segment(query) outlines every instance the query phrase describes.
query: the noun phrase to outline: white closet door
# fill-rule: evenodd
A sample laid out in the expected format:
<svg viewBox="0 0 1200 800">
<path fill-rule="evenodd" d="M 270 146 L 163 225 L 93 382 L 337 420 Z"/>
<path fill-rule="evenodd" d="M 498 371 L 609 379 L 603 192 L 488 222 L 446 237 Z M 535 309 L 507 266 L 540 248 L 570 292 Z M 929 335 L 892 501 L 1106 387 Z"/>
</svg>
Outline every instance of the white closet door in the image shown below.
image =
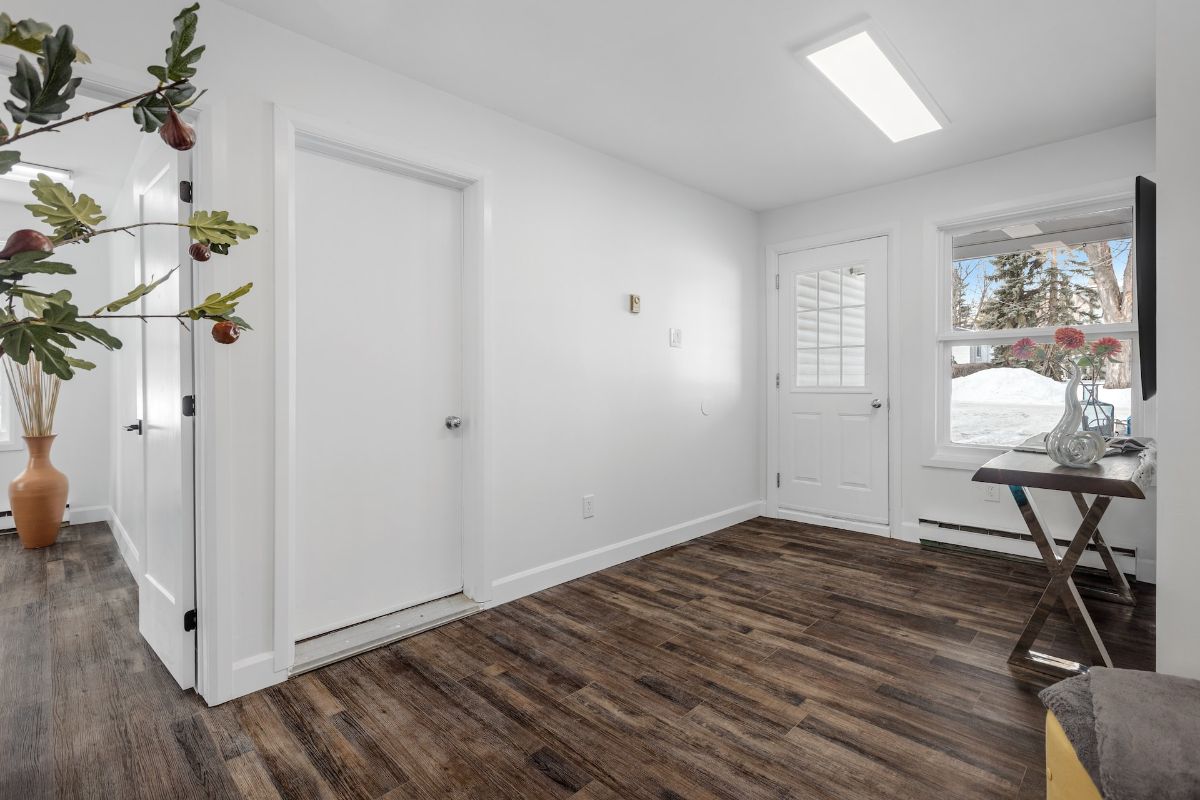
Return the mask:
<svg viewBox="0 0 1200 800">
<path fill-rule="evenodd" d="M 448 429 L 445 419 L 462 415 L 462 304 L 463 192 L 330 155 L 298 150 L 296 157 L 295 195 L 296 379 L 296 522 L 293 628 L 299 640 L 458 592 L 462 589 L 463 453 L 461 429 Z"/>
</svg>

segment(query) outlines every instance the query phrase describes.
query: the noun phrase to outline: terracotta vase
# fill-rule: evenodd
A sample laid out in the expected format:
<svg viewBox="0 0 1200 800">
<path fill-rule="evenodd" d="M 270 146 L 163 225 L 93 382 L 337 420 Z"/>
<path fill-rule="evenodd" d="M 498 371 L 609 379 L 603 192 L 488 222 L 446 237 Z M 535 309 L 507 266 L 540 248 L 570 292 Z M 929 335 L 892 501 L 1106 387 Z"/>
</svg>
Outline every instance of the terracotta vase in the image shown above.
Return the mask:
<svg viewBox="0 0 1200 800">
<path fill-rule="evenodd" d="M 29 549 L 45 547 L 55 543 L 64 516 L 69 485 L 67 476 L 54 467 L 49 456 L 56 435 L 35 437 L 24 437 L 29 455 L 29 460 L 25 470 L 10 483 L 9 496 L 15 525 L 23 547 Z"/>
</svg>

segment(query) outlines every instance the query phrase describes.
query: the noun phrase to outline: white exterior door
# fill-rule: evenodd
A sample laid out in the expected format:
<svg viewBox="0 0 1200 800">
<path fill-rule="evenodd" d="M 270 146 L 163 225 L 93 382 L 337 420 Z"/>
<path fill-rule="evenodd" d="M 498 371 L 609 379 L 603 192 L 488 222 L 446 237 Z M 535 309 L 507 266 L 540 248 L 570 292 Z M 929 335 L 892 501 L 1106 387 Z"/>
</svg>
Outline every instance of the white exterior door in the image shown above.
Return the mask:
<svg viewBox="0 0 1200 800">
<path fill-rule="evenodd" d="M 184 614 L 194 608 L 195 578 L 193 471 L 193 420 L 183 415 L 182 398 L 193 393 L 191 323 L 186 328 L 172 320 L 153 320 L 142 329 L 142 415 L 145 507 L 145 546 L 140 558 L 139 599 L 139 630 L 182 688 L 194 686 L 196 649 L 194 630 L 185 630 Z M 192 305 L 191 263 L 186 254 L 187 234 L 180 228 L 153 226 L 139 230 L 141 280 L 148 283 L 180 265 L 170 280 L 140 301 L 143 314 L 173 314 Z M 184 157 L 160 147 L 158 157 L 139 162 L 135 179 L 141 221 L 185 220 L 189 209 L 179 200 L 179 183 L 189 162 Z"/>
<path fill-rule="evenodd" d="M 879 237 L 778 255 L 779 348 L 778 503 L 780 516 L 807 519 L 822 517 L 882 525 L 888 524 L 888 402 L 886 297 L 887 237 Z"/>
<path fill-rule="evenodd" d="M 463 429 L 448 427 L 447 419 L 463 415 L 462 295 L 464 197 L 462 191 L 342 156 L 297 149 L 295 163 L 295 521 L 292 633 L 300 640 L 459 592 L 462 588 L 463 476 Z"/>
</svg>

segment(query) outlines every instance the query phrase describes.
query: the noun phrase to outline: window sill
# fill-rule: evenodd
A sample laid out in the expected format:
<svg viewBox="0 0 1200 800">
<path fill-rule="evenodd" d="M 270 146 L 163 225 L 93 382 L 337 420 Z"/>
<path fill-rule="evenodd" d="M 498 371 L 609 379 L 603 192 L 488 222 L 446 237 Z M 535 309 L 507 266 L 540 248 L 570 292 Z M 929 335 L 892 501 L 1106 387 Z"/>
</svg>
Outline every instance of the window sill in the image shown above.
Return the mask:
<svg viewBox="0 0 1200 800">
<path fill-rule="evenodd" d="M 922 466 L 932 468 L 966 470 L 974 471 L 991 459 L 1011 449 L 1007 447 L 995 447 L 968 445 L 941 445 L 922 462 Z"/>
<path fill-rule="evenodd" d="M 13 451 L 20 451 L 25 449 L 25 445 L 23 441 L 19 440 L 4 440 L 0 439 L 0 452 Z"/>
</svg>

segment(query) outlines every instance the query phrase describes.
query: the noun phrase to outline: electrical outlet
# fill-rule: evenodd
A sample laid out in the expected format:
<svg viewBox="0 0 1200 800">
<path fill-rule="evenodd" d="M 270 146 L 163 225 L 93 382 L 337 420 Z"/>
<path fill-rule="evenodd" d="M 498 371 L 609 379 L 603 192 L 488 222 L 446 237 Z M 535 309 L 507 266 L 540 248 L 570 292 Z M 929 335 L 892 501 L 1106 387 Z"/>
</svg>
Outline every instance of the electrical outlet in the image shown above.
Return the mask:
<svg viewBox="0 0 1200 800">
<path fill-rule="evenodd" d="M 595 496 L 590 494 L 582 497 L 582 514 L 585 519 L 594 517 L 595 513 Z"/>
<path fill-rule="evenodd" d="M 671 328 L 669 331 L 669 345 L 673 348 L 682 348 L 682 334 L 681 329 Z"/>
<path fill-rule="evenodd" d="M 1000 502 L 1001 498 L 1000 491 L 1002 487 L 998 484 L 987 483 L 989 484 L 984 484 L 984 500 L 991 502 Z"/>
</svg>

